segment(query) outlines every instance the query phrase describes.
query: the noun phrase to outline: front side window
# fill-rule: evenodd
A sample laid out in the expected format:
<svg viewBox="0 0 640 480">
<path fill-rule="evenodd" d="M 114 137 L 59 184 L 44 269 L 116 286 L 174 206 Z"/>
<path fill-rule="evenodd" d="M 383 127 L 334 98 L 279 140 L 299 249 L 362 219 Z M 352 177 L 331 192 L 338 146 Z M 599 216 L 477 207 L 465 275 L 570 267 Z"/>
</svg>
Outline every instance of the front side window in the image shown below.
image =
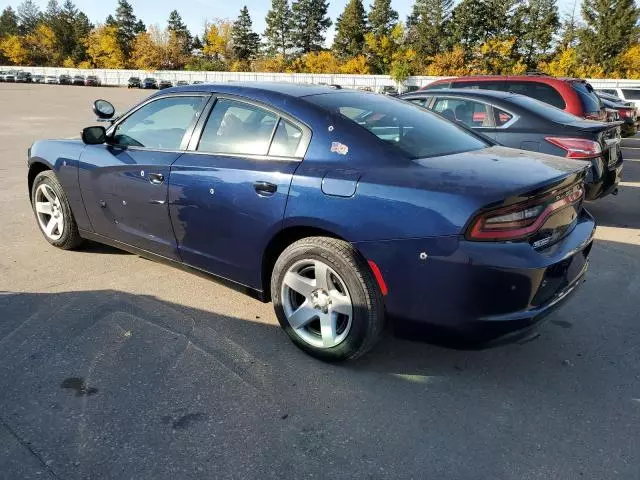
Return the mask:
<svg viewBox="0 0 640 480">
<path fill-rule="evenodd" d="M 202 134 L 197 150 L 207 152 L 246 155 L 266 155 L 269 151 L 270 143 L 278 120 L 278 116 L 259 107 L 235 100 L 219 99 L 216 103 L 208 119 Z M 285 138 L 282 133 L 280 139 Z M 290 147 L 281 147 L 283 150 Z"/>
<path fill-rule="evenodd" d="M 168 150 L 179 150 L 184 136 L 190 126 L 195 122 L 204 102 L 204 96 L 178 96 L 158 99 L 142 107 L 129 116 L 116 127 L 113 139 L 114 144 L 124 146 L 146 147 L 151 149 Z"/>
<path fill-rule="evenodd" d="M 460 122 L 469 127 L 490 127 L 491 125 L 489 106 L 483 103 L 461 98 L 438 98 L 435 103 L 433 108 L 437 113 L 450 120 Z"/>
<path fill-rule="evenodd" d="M 489 144 L 464 129 L 444 120 L 427 110 L 402 100 L 381 96 L 355 92 L 344 92 L 332 94 L 319 94 L 306 97 L 306 100 L 319 106 L 335 114 L 339 114 L 376 136 L 380 140 L 391 145 L 408 158 L 413 159 L 451 154 L 486 148 Z"/>
</svg>

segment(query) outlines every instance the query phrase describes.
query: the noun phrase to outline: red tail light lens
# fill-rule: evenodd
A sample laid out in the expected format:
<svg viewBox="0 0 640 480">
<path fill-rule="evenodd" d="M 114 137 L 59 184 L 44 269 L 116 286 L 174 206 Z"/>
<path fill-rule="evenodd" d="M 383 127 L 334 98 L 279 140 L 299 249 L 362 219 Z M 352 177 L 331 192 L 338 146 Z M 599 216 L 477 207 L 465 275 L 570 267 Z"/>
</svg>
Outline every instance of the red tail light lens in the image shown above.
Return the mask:
<svg viewBox="0 0 640 480">
<path fill-rule="evenodd" d="M 577 186 L 559 193 L 554 193 L 537 199 L 512 206 L 489 211 L 476 216 L 467 233 L 468 240 L 487 241 L 500 241 L 520 239 L 530 236 L 537 231 L 554 212 L 581 201 L 584 193 L 582 186 Z"/>
<path fill-rule="evenodd" d="M 545 137 L 546 141 L 563 149 L 566 151 L 566 158 L 581 159 L 588 159 L 597 157 L 601 155 L 602 151 L 601 145 L 597 142 L 591 140 L 578 138 L 554 137 Z"/>
<path fill-rule="evenodd" d="M 630 118 L 632 118 L 634 113 L 632 109 L 619 109 L 619 113 L 621 117 Z"/>
</svg>

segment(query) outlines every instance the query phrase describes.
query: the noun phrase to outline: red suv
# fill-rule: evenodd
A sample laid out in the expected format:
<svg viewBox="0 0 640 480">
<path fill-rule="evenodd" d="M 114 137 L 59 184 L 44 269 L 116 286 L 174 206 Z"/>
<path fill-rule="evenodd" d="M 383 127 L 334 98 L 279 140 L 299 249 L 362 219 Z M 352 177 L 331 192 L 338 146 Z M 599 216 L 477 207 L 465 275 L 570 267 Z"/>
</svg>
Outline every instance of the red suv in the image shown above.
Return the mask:
<svg viewBox="0 0 640 480">
<path fill-rule="evenodd" d="M 602 103 L 591 85 L 584 80 L 569 78 L 557 78 L 545 75 L 533 75 L 503 76 L 474 76 L 453 78 L 438 80 L 424 87 L 423 90 L 429 90 L 447 88 L 461 88 L 495 90 L 520 94 L 531 97 L 566 111 L 577 116 L 587 119 L 606 121 L 606 112 Z"/>
</svg>

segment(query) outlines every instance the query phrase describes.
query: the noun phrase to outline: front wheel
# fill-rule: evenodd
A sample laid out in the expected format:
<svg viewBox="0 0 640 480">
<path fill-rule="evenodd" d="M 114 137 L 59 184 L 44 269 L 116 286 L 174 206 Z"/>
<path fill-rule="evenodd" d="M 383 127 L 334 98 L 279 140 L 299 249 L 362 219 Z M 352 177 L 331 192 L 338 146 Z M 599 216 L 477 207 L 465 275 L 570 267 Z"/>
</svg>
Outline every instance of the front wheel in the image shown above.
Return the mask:
<svg viewBox="0 0 640 480">
<path fill-rule="evenodd" d="M 66 195 L 61 185 L 52 171 L 47 170 L 38 174 L 34 180 L 32 188 L 32 207 L 41 231 L 48 242 L 56 247 L 67 250 L 77 247 L 82 241 Z"/>
<path fill-rule="evenodd" d="M 277 317 L 282 327 L 297 346 L 314 357 L 329 361 L 355 359 L 370 350 L 380 338 L 384 323 L 384 307 L 381 294 L 367 263 L 349 243 L 328 237 L 309 237 L 293 243 L 279 257 L 272 272 L 271 285 L 271 295 Z"/>
</svg>

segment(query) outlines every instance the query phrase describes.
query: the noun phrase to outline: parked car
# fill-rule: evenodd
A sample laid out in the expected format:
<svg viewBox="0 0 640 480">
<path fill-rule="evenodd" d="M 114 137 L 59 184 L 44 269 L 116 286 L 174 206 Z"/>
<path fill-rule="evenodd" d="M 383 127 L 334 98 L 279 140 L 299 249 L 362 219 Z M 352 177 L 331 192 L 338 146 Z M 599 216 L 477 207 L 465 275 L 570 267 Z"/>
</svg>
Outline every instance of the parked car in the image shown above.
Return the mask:
<svg viewBox="0 0 640 480">
<path fill-rule="evenodd" d="M 167 80 L 161 80 L 158 85 L 158 88 L 162 90 L 162 89 L 171 88 L 173 85 L 171 81 Z"/>
<path fill-rule="evenodd" d="M 185 80 L 179 80 L 176 82 L 176 86 L 186 86 L 190 84 Z"/>
<path fill-rule="evenodd" d="M 33 81 L 33 83 L 40 83 L 40 84 L 44 83 L 45 77 L 46 76 L 42 75 L 38 74 L 39 75 L 33 75 L 32 79 Z"/>
<path fill-rule="evenodd" d="M 86 79 L 84 75 L 75 75 L 73 78 L 72 83 L 73 85 L 78 86 L 84 86 L 86 81 Z"/>
<path fill-rule="evenodd" d="M 46 75 L 45 82 L 47 84 L 58 84 L 59 82 L 58 77 L 57 77 L 54 75 L 48 75 L 47 77 Z"/>
<path fill-rule="evenodd" d="M 148 77 L 143 80 L 142 84 L 142 88 L 147 89 L 158 89 L 158 83 L 156 79 L 151 77 Z"/>
<path fill-rule="evenodd" d="M 128 80 L 128 85 L 127 83 L 128 88 L 142 88 L 142 83 L 140 78 L 138 77 L 130 77 Z"/>
<path fill-rule="evenodd" d="M 586 179 L 586 200 L 593 200 L 616 192 L 623 167 L 623 162 L 620 146 L 619 123 L 598 122 L 583 119 L 530 97 L 497 91 L 453 89 L 439 89 L 431 91 L 421 91 L 404 95 L 401 98 L 429 109 L 452 121 L 460 123 L 487 136 L 505 146 L 587 161 L 591 163 L 591 169 Z"/>
<path fill-rule="evenodd" d="M 638 115 L 640 115 L 640 87 L 617 87 L 615 88 L 607 88 L 597 89 L 596 92 L 600 92 L 613 95 L 626 102 L 631 102 L 635 107 L 637 111 Z"/>
<path fill-rule="evenodd" d="M 422 88 L 427 91 L 445 88 L 455 88 L 495 90 L 525 95 L 564 110 L 574 115 L 588 119 L 606 121 L 606 114 L 602 103 L 595 93 L 592 86 L 584 80 L 572 78 L 557 78 L 545 75 L 534 75 L 500 76 L 479 76 L 461 77 L 438 80 Z"/>
<path fill-rule="evenodd" d="M 85 84 L 87 86 L 100 86 L 101 84 L 100 78 L 94 75 L 90 75 L 86 77 Z"/>
<path fill-rule="evenodd" d="M 72 83 L 72 78 L 70 75 L 66 74 L 61 74 L 59 77 L 58 83 L 61 85 L 71 85 Z"/>
<path fill-rule="evenodd" d="M 196 80 L 195 82 L 194 80 L 192 84 L 195 85 L 203 84 L 205 83 L 204 81 Z"/>
<path fill-rule="evenodd" d="M 32 74 L 29 72 L 22 71 L 18 71 L 15 75 L 15 81 L 19 83 L 32 83 Z"/>
<path fill-rule="evenodd" d="M 111 125 L 84 128 L 81 140 L 42 140 L 29 148 L 28 186 L 37 224 L 48 242 L 64 250 L 76 247 L 86 238 L 221 278 L 265 301 L 271 299 L 282 327 L 296 345 L 310 354 L 326 360 L 354 359 L 368 351 L 382 334 L 385 317 L 441 325 L 480 341 L 517 337 L 534 326 L 573 293 L 585 275 L 595 229 L 594 220 L 583 207 L 583 185 L 588 163 L 507 148 L 409 103 L 370 93 L 291 84 L 237 83 L 161 90 L 114 120 L 114 106 L 103 100 L 95 101 L 94 112 Z"/>
<path fill-rule="evenodd" d="M 6 71 L 4 77 L 4 82 L 9 82 L 13 83 L 16 82 L 16 72 L 12 71 Z"/>
<path fill-rule="evenodd" d="M 630 137 L 635 135 L 638 130 L 638 112 L 633 103 L 624 101 L 613 95 L 607 94 L 602 92 L 598 92 L 598 95 L 601 99 L 606 107 L 616 111 L 618 119 L 624 122 L 621 129 L 623 137 Z"/>
<path fill-rule="evenodd" d="M 380 88 L 379 88 L 378 92 L 384 95 L 391 96 L 395 96 L 399 95 L 397 89 L 393 86 L 384 86 Z"/>
</svg>

